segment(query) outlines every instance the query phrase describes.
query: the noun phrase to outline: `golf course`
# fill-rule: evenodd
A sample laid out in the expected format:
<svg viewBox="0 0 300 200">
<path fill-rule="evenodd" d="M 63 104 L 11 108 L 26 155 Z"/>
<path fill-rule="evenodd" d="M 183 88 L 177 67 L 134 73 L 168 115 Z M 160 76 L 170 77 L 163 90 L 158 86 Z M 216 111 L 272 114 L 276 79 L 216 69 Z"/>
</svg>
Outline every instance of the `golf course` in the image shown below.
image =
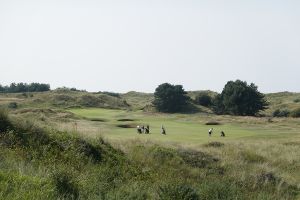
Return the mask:
<svg viewBox="0 0 300 200">
<path fill-rule="evenodd" d="M 257 119 L 253 117 L 216 116 L 207 114 L 170 114 L 148 113 L 144 113 L 140 111 L 133 111 L 93 108 L 87 109 L 74 109 L 68 110 L 77 116 L 85 119 L 85 123 L 78 122 L 77 128 L 79 131 L 91 130 L 90 134 L 95 136 L 98 134 L 110 140 L 128 140 L 133 139 L 152 140 L 158 142 L 176 143 L 184 145 L 193 145 L 202 144 L 211 141 L 221 141 L 225 142 L 229 141 L 248 140 L 258 140 L 265 139 L 278 141 L 293 138 L 296 140 L 300 139 L 299 131 L 300 126 L 299 122 L 281 122 L 279 121 L 274 123 L 270 122 L 265 118 Z M 135 128 L 139 125 L 150 125 L 150 134 L 138 134 Z M 161 135 L 161 128 L 162 124 L 167 129 L 167 135 Z M 214 130 L 212 136 L 208 137 L 208 131 L 211 126 Z M 220 131 L 225 131 L 226 137 L 220 138 Z M 217 125 L 208 125 L 211 123 Z"/>
<path fill-rule="evenodd" d="M 269 105 L 259 116 L 244 116 L 229 114 L 215 114 L 212 107 L 196 104 L 194 99 L 202 92 L 189 92 L 192 108 L 185 112 L 160 112 L 153 107 L 154 94 L 131 92 L 123 94 L 107 93 L 91 93 L 84 91 L 73 91 L 66 88 L 43 92 L 19 93 L 0 93 L 0 125 L 0 199 L 146 199 L 204 199 L 209 200 L 222 199 L 263 199 L 268 200 L 299 199 L 300 177 L 300 119 L 293 116 L 293 109 L 298 109 L 299 93 L 266 94 Z M 138 126 L 149 127 L 149 134 L 137 131 Z M 291 109 L 290 116 L 277 117 L 272 114 L 286 115 L 287 109 Z M 225 132 L 225 137 L 221 137 L 221 131 Z M 166 131 L 162 135 L 162 126 Z M 212 135 L 207 133 L 212 128 Z M 215 93 L 209 93 L 214 97 Z"/>
</svg>

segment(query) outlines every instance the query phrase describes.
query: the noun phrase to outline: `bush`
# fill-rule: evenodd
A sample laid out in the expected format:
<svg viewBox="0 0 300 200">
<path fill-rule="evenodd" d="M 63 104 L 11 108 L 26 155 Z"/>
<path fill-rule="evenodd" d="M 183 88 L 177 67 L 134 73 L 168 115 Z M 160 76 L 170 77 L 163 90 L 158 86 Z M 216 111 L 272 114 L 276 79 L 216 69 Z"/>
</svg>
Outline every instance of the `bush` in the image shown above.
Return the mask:
<svg viewBox="0 0 300 200">
<path fill-rule="evenodd" d="M 290 114 L 290 116 L 293 117 L 297 118 L 300 117 L 300 108 L 299 108 L 295 110 L 293 110 Z"/>
<path fill-rule="evenodd" d="M 196 104 L 203 105 L 201 106 L 205 106 L 207 107 L 212 105 L 212 99 L 207 93 L 203 92 L 199 94 L 198 94 L 195 99 Z"/>
<path fill-rule="evenodd" d="M 11 102 L 8 104 L 8 108 L 15 109 L 19 106 L 18 105 L 16 102 Z"/>
<path fill-rule="evenodd" d="M 12 126 L 10 121 L 8 117 L 8 115 L 6 111 L 2 109 L 0 109 L 0 132 L 4 132 L 8 130 Z"/>
<path fill-rule="evenodd" d="M 290 115 L 290 111 L 288 110 L 283 110 L 277 109 L 273 112 L 272 116 L 275 117 L 288 117 Z"/>
<path fill-rule="evenodd" d="M 296 103 L 300 102 L 300 99 L 298 98 L 293 101 Z"/>
</svg>

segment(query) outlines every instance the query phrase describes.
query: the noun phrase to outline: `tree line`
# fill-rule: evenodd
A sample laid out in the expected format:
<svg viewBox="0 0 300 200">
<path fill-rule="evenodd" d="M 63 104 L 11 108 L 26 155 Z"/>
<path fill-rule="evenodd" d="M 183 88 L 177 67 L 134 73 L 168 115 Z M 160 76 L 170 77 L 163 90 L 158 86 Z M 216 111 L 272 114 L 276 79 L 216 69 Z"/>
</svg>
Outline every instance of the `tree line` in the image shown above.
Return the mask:
<svg viewBox="0 0 300 200">
<path fill-rule="evenodd" d="M 31 84 L 24 83 L 20 82 L 22 83 L 12 83 L 8 86 L 2 86 L 0 83 L 0 92 L 3 93 L 11 93 L 28 92 L 41 92 L 48 91 L 50 90 L 50 86 L 49 84 L 39 83 L 29 83 Z"/>
<path fill-rule="evenodd" d="M 157 87 L 154 94 L 154 99 L 153 104 L 159 112 L 165 112 L 172 113 L 179 112 L 184 112 L 189 104 L 193 101 L 194 103 L 209 107 L 217 114 L 224 114 L 246 116 L 255 116 L 261 111 L 266 109 L 268 105 L 264 95 L 258 91 L 257 86 L 252 82 L 249 86 L 246 81 L 237 80 L 235 81 L 228 81 L 224 87 L 222 92 L 213 97 L 205 93 L 201 93 L 193 100 L 188 96 L 182 85 L 174 85 L 167 83 L 162 84 Z"/>
</svg>

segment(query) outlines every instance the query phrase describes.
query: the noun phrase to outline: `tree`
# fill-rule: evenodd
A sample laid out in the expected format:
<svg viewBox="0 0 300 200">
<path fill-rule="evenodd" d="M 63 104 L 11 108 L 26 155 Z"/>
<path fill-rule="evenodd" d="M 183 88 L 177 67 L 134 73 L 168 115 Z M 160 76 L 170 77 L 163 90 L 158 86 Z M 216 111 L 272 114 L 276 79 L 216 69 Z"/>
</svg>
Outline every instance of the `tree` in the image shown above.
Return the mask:
<svg viewBox="0 0 300 200">
<path fill-rule="evenodd" d="M 212 111 L 213 109 L 214 113 L 219 114 L 224 114 L 225 112 L 225 108 L 222 100 L 222 96 L 223 95 L 219 94 L 217 95 L 216 95 L 212 101 Z"/>
<path fill-rule="evenodd" d="M 247 82 L 237 80 L 235 81 L 229 81 L 225 86 L 221 94 L 215 102 L 218 105 L 214 105 L 214 110 L 221 109 L 220 114 L 228 114 L 246 116 L 252 116 L 256 115 L 259 111 L 267 109 L 268 102 L 264 99 L 264 95 L 257 90 L 257 86 L 254 84 L 247 85 Z"/>
<path fill-rule="evenodd" d="M 41 92 L 48 91 L 50 90 L 50 86 L 49 84 L 37 83 L 26 84 L 26 83 L 12 83 L 8 86 L 4 86 L 0 85 L 0 92 L 14 93 L 25 92 Z"/>
<path fill-rule="evenodd" d="M 16 83 L 11 83 L 9 87 L 9 92 L 13 93 L 17 92 L 17 88 Z"/>
<path fill-rule="evenodd" d="M 158 111 L 171 113 L 183 111 L 184 109 L 188 104 L 190 100 L 190 99 L 187 95 L 187 94 L 184 90 L 182 85 L 172 85 L 168 83 L 163 83 L 157 87 L 154 94 L 155 98 L 153 102 L 154 106 L 156 107 Z"/>
<path fill-rule="evenodd" d="M 195 99 L 195 102 L 200 105 L 204 106 L 208 107 L 206 106 L 211 106 L 212 102 L 212 99 L 206 92 L 202 92 L 198 94 Z"/>
<path fill-rule="evenodd" d="M 5 92 L 5 87 L 3 87 L 0 83 L 0 92 Z"/>
</svg>

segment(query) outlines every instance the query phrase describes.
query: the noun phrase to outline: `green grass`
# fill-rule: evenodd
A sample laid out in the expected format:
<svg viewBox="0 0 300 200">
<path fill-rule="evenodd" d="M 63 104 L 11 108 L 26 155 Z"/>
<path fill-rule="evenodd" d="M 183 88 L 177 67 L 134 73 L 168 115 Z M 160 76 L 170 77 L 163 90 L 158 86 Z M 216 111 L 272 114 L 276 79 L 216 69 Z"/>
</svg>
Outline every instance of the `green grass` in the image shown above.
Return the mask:
<svg viewBox="0 0 300 200">
<path fill-rule="evenodd" d="M 269 126 L 263 123 L 259 124 L 253 119 L 244 118 L 245 122 L 248 119 L 249 123 L 241 124 L 233 121 L 229 121 L 231 117 L 215 117 L 222 125 L 206 125 L 204 123 L 215 116 L 196 114 L 169 114 L 171 115 L 152 113 L 145 113 L 138 111 L 110 110 L 103 109 L 74 109 L 68 110 L 78 116 L 88 119 L 98 118 L 108 120 L 104 122 L 84 124 L 82 128 L 84 131 L 84 126 L 91 127 L 98 127 L 104 130 L 100 133 L 107 138 L 115 140 L 140 139 L 169 142 L 173 142 L 183 144 L 199 144 L 214 140 L 215 141 L 231 141 L 245 139 L 283 139 L 287 137 L 299 137 L 296 130 L 282 128 L 280 122 L 273 124 Z M 129 124 L 134 126 L 137 125 L 150 125 L 150 130 L 151 134 L 137 134 L 136 129 L 134 128 L 120 128 L 116 126 L 120 124 Z M 168 135 L 160 135 L 162 124 L 166 129 Z M 208 129 L 213 127 L 214 131 L 211 137 L 208 137 Z M 135 121 L 125 122 L 117 121 L 124 118 L 131 119 Z M 225 132 L 226 137 L 221 139 L 220 134 L 221 129 Z M 266 120 L 262 118 L 261 121 Z M 240 121 L 243 118 L 239 118 Z"/>
</svg>

